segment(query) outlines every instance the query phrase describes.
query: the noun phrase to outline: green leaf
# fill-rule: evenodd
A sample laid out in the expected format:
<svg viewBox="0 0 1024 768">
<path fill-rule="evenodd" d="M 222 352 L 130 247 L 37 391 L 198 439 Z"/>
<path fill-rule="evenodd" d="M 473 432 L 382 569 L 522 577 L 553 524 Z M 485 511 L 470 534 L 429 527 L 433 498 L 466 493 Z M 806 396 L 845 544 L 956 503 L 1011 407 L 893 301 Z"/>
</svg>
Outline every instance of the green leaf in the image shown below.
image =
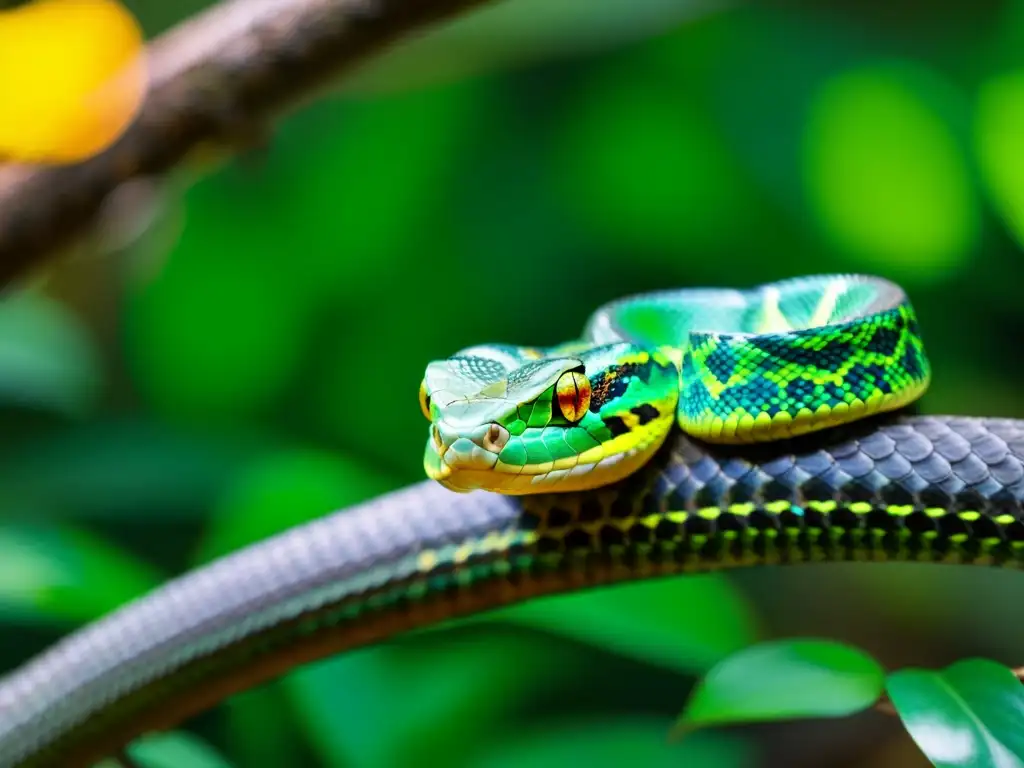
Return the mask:
<svg viewBox="0 0 1024 768">
<path fill-rule="evenodd" d="M 884 687 L 884 670 L 869 656 L 851 646 L 809 638 L 768 642 L 747 648 L 727 658 L 713 668 L 697 686 L 678 724 L 681 729 L 729 723 L 778 720 L 807 717 L 834 717 L 847 715 L 867 708 L 878 700 Z"/>
<path fill-rule="evenodd" d="M 663 721 L 633 716 L 633 719 L 578 721 L 559 726 L 529 731 L 499 744 L 488 744 L 486 752 L 470 763 L 475 768 L 558 768 L 562 766 L 579 765 L 589 768 L 622 768 L 626 766 L 641 766 L 647 768 L 730 768 L 751 765 L 751 749 L 738 738 L 722 739 L 714 738 L 707 734 L 698 734 L 682 743 L 668 743 L 665 738 L 667 724 Z"/>
<path fill-rule="evenodd" d="M 9 524 L 0 529 L 0 616 L 31 622 L 85 622 L 96 618 L 156 587 L 162 580 L 155 570 L 114 546 L 95 536 L 66 526 L 54 527 Z"/>
<path fill-rule="evenodd" d="M 914 741 L 937 768 L 1021 768 L 1024 764 L 1024 687 L 1008 667 L 983 659 L 969 659 L 954 664 L 941 671 L 906 669 L 891 673 L 886 684 L 888 695 Z"/>
<path fill-rule="evenodd" d="M 135 742 L 128 748 L 128 756 L 141 768 L 219 768 L 232 768 L 232 764 L 222 757 L 210 746 L 198 738 L 187 733 L 180 731 L 146 737 Z M 111 759 L 100 763 L 94 768 L 119 768 L 120 763 Z"/>
<path fill-rule="evenodd" d="M 571 671 L 583 674 L 577 662 L 565 652 L 552 651 L 542 638 L 489 634 L 482 641 L 478 632 L 457 630 L 396 645 L 361 651 L 298 670 L 284 680 L 324 765 L 351 768 L 387 768 L 400 765 L 451 764 L 452 756 L 465 753 L 487 737 L 539 688 L 558 684 Z"/>
<path fill-rule="evenodd" d="M 599 590 L 559 596 L 526 603 L 493 613 L 487 619 L 502 619 L 544 630 L 550 633 L 588 643 L 615 653 L 688 674 L 703 671 L 724 657 L 749 645 L 757 640 L 757 627 L 752 609 L 743 596 L 726 578 L 715 574 L 684 579 L 669 579 L 623 584 Z"/>
<path fill-rule="evenodd" d="M 45 408 L 69 415 L 78 415 L 88 410 L 96 400 L 101 377 L 99 362 L 90 340 L 76 318 L 55 302 L 35 292 L 25 291 L 4 297 L 0 304 L 0 400 L 14 404 Z"/>
</svg>

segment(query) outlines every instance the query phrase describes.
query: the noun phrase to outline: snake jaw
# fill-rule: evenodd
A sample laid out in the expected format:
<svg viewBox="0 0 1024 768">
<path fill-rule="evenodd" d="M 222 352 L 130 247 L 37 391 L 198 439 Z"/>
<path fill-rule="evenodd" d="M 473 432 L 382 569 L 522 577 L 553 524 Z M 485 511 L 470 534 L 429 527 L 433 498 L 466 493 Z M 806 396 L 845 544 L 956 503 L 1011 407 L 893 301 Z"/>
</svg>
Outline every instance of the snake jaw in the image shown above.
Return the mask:
<svg viewBox="0 0 1024 768">
<path fill-rule="evenodd" d="M 513 463 L 505 448 L 516 449 L 523 444 L 524 435 L 511 433 L 501 425 L 492 423 L 458 431 L 440 421 L 432 427 L 423 464 L 428 477 L 457 492 L 480 490 L 516 495 L 544 492 L 567 492 L 583 490 L 617 481 L 635 471 L 657 451 L 670 431 L 675 417 L 674 402 L 665 405 L 659 417 L 615 439 L 601 444 L 591 440 L 592 447 L 573 455 L 550 460 Z M 532 443 L 558 443 L 554 436 L 566 431 L 564 426 L 528 429 Z"/>
<path fill-rule="evenodd" d="M 462 491 L 485 487 L 482 483 L 473 480 L 475 475 L 492 471 L 498 461 L 498 455 L 510 439 L 510 433 L 506 428 L 496 423 L 483 424 L 469 430 L 451 428 L 443 420 L 432 425 L 424 460 L 424 467 L 429 477 L 440 482 L 451 490 Z"/>
</svg>

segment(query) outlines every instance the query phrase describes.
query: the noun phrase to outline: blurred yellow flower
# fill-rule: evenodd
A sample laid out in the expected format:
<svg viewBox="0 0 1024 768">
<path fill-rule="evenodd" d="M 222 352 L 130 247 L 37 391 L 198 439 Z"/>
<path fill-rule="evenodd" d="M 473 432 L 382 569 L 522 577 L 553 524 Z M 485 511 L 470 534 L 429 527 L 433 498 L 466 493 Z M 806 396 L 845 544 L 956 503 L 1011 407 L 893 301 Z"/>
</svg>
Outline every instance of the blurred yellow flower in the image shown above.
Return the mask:
<svg viewBox="0 0 1024 768">
<path fill-rule="evenodd" d="M 145 90 L 144 37 L 138 24 L 128 11 L 114 0 L 36 0 L 26 5 L 0 12 L 0 157 L 7 160 L 46 163 L 77 162 L 105 149 L 128 127 L 140 107 Z"/>
</svg>

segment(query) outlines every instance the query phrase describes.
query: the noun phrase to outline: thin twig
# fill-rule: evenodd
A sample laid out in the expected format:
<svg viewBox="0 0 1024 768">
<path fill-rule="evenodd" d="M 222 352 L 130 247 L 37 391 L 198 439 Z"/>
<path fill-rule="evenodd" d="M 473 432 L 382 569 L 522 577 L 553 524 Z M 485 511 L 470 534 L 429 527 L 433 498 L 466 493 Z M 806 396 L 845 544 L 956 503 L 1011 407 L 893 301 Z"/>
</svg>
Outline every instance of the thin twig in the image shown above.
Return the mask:
<svg viewBox="0 0 1024 768">
<path fill-rule="evenodd" d="M 411 31 L 454 16 L 489 0 L 227 0 L 170 30 L 146 48 L 149 90 L 139 115 L 130 129 L 107 151 L 79 164 L 60 167 L 0 165 L 0 286 L 4 286 L 88 233 L 109 194 L 130 179 L 163 174 L 179 165 L 192 151 L 212 143 L 231 151 L 245 145 L 245 138 L 268 132 L 271 122 L 315 95 L 318 88 Z"/>
</svg>

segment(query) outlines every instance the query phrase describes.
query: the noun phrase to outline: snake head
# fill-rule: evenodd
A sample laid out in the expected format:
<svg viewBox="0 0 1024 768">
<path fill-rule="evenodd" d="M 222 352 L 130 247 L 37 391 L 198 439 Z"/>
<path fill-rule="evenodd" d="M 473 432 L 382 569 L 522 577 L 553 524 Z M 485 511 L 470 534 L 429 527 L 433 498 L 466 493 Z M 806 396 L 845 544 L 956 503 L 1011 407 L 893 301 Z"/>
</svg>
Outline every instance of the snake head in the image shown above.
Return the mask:
<svg viewBox="0 0 1024 768">
<path fill-rule="evenodd" d="M 424 460 L 426 474 L 454 491 L 484 489 L 509 494 L 580 490 L 613 482 L 636 470 L 661 445 L 673 422 L 679 391 L 678 369 L 668 357 L 624 342 L 600 346 L 576 345 L 539 349 L 501 345 L 476 346 L 428 365 L 420 393 L 421 406 L 430 425 Z"/>
</svg>

